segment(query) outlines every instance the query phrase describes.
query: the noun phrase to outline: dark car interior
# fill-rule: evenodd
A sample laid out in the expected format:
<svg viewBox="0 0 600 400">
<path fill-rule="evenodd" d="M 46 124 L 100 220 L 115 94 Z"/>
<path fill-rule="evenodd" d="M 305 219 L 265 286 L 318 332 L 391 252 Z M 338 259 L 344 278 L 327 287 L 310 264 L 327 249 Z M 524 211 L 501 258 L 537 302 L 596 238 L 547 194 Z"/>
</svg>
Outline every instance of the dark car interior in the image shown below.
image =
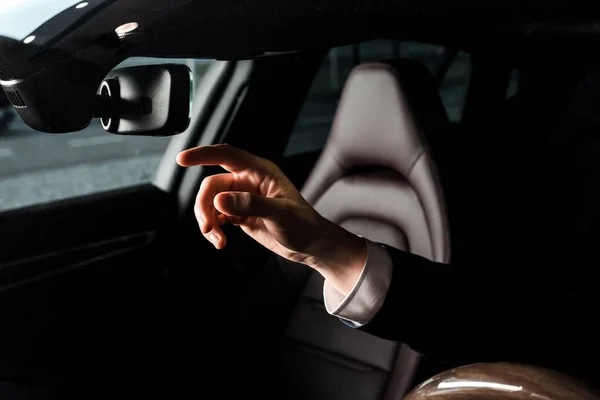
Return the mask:
<svg viewBox="0 0 600 400">
<path fill-rule="evenodd" d="M 598 70 L 593 43 L 574 35 L 520 35 L 521 30 L 500 29 L 481 40 L 424 28 L 343 40 L 333 46 L 267 56 L 226 59 L 220 73 L 206 76 L 196 97 L 189 130 L 173 139 L 153 183 L 0 212 L 0 395 L 12 399 L 33 399 L 212 396 L 229 398 L 248 396 L 299 399 L 400 399 L 419 383 L 457 364 L 432 358 L 407 345 L 378 338 L 345 325 L 327 313 L 323 305 L 322 278 L 304 267 L 274 256 L 232 226 L 225 226 L 228 247 L 217 252 L 202 238 L 193 214 L 194 197 L 202 179 L 220 169 L 195 167 L 185 170 L 174 165 L 176 152 L 196 145 L 229 143 L 276 162 L 321 215 L 364 237 L 493 279 L 496 274 L 510 273 L 520 280 L 516 262 L 523 266 L 553 265 L 566 287 L 594 287 L 591 274 L 600 227 L 597 180 L 600 176 L 596 115 Z M 557 343 L 531 361 L 593 381 L 597 367 L 563 361 L 572 348 Z M 351 55 L 334 89 L 320 94 L 319 79 L 330 71 L 334 51 Z M 594 347 L 597 339 L 582 332 L 578 349 Z M 432 311 L 457 308 L 449 298 L 447 304 L 432 304 Z M 529 362 L 514 351 L 501 361 Z M 311 126 L 315 108 L 325 120 Z M 398 324 L 411 324 L 399 311 Z M 427 292 L 414 302 L 429 302 Z"/>
</svg>

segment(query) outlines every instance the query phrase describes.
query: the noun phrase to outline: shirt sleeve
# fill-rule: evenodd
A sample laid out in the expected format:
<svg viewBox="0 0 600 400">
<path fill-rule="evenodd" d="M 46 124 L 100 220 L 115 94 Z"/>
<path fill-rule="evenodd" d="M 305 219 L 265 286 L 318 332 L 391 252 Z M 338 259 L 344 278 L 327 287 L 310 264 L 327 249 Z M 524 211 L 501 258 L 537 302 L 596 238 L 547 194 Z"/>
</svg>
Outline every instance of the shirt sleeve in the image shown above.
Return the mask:
<svg viewBox="0 0 600 400">
<path fill-rule="evenodd" d="M 365 325 L 377 314 L 384 302 L 392 279 L 392 260 L 386 249 L 382 246 L 364 238 L 367 244 L 367 259 L 360 275 L 351 292 L 346 297 L 336 289 L 326 279 L 323 290 L 325 306 L 329 314 L 339 317 L 348 325 L 358 328 Z"/>
</svg>

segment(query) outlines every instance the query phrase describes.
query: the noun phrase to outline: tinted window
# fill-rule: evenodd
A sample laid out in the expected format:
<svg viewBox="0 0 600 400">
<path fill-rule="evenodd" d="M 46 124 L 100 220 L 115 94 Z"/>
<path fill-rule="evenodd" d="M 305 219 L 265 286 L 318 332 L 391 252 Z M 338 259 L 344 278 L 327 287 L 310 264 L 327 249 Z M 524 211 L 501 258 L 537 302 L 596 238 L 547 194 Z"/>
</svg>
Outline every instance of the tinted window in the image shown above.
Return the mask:
<svg viewBox="0 0 600 400">
<path fill-rule="evenodd" d="M 519 82 L 519 72 L 517 69 L 513 69 L 511 75 L 507 91 L 507 99 L 513 98 L 517 94 Z"/>
<path fill-rule="evenodd" d="M 18 116 L 12 106 L 0 107 L 0 209 L 4 210 L 115 189 L 152 181 L 163 154 L 170 141 L 170 137 L 134 137 L 114 135 L 105 132 L 97 119 L 84 131 L 58 135 L 37 132 L 29 128 Z M 192 69 L 194 81 L 197 86 L 211 62 L 204 60 L 173 60 L 138 58 L 131 58 L 119 66 L 127 66 L 170 62 L 185 63 Z"/>
<path fill-rule="evenodd" d="M 452 121 L 456 122 L 460 120 L 469 79 L 471 63 L 469 55 L 461 52 L 451 54 L 448 50 L 440 46 L 422 43 L 402 41 L 376 40 L 332 49 L 325 58 L 315 77 L 314 81 L 286 150 L 287 156 L 318 151 L 322 149 L 328 137 L 332 121 L 344 83 L 352 69 L 357 65 L 364 62 L 402 58 L 418 60 L 426 66 L 434 76 L 440 76 L 440 93 Z M 444 62 L 449 53 L 452 58 L 449 64 Z M 442 70 L 443 65 L 449 65 L 446 69 Z"/>
<path fill-rule="evenodd" d="M 462 119 L 462 115 L 465 105 L 466 97 L 471 70 L 471 58 L 469 54 L 459 50 L 452 59 L 447 70 L 441 72 L 443 76 L 440 82 L 440 95 L 446 109 L 449 118 L 451 122 L 458 122 Z"/>
</svg>

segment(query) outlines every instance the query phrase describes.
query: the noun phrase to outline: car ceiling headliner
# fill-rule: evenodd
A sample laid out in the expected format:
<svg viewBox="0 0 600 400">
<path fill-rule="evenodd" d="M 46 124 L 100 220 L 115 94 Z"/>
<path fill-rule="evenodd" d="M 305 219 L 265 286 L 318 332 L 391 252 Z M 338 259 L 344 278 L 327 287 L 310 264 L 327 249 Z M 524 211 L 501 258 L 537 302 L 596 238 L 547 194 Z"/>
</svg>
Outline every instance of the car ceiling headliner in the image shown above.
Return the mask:
<svg viewBox="0 0 600 400">
<path fill-rule="evenodd" d="M 406 36 L 429 37 L 431 41 L 437 42 L 454 38 L 459 41 L 476 41 L 483 37 L 511 36 L 585 33 L 594 35 L 600 32 L 600 26 L 593 17 L 600 15 L 588 2 L 579 1 L 503 0 L 253 0 L 191 0 L 184 1 L 127 0 L 132 3 L 142 3 L 146 6 L 151 3 L 168 4 L 169 12 L 148 27 L 148 39 L 136 50 L 143 53 L 186 53 L 190 52 L 215 58 L 245 58 L 272 52 L 326 48 L 379 37 Z"/>
<path fill-rule="evenodd" d="M 476 46 L 496 52 L 508 49 L 540 62 L 539 54 L 570 60 L 565 51 L 596 57 L 596 51 L 581 51 L 581 38 L 597 41 L 600 31 L 599 9 L 581 0 L 231 0 L 85 0 L 85 6 L 72 6 L 53 17 L 36 29 L 25 39 L 0 37 L 0 83 L 28 99 L 28 106 L 20 111 L 21 118 L 37 129 L 57 133 L 77 130 L 91 120 L 97 88 L 108 72 L 122 61 L 131 56 L 233 59 L 247 59 L 285 52 L 322 51 L 335 46 L 378 38 L 396 38 L 422 40 L 464 48 Z M 556 43 L 568 44 L 559 48 Z M 124 26 L 135 29 L 122 30 Z"/>
<path fill-rule="evenodd" d="M 27 44 L 8 38 L 0 39 L 0 80 L 14 79 L 36 72 L 59 60 L 70 58 L 98 66 L 105 71 L 130 56 L 185 57 L 227 59 L 245 59 L 282 52 L 328 49 L 335 46 L 382 37 L 412 38 L 442 44 L 447 43 L 466 48 L 470 45 L 506 43 L 510 46 L 522 46 L 524 38 L 559 38 L 584 37 L 596 40 L 600 35 L 600 9 L 582 0 L 284 0 L 88 0 L 85 14 L 72 7 L 57 15 L 31 34 L 39 39 Z M 115 28 L 128 22 L 138 22 L 139 28 L 125 38 L 115 37 Z"/>
</svg>

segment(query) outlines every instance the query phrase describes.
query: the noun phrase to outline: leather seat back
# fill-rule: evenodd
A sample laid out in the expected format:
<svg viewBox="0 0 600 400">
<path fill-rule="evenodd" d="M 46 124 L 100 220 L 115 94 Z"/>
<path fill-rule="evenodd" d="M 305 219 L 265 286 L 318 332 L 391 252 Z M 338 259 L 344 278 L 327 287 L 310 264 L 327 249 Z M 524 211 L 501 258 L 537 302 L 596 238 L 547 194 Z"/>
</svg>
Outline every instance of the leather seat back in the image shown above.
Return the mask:
<svg viewBox="0 0 600 400">
<path fill-rule="evenodd" d="M 415 61 L 401 61 L 393 64 L 373 63 L 359 65 L 349 76 L 342 95 L 329 139 L 303 190 L 303 195 L 323 216 L 344 227 L 355 234 L 441 262 L 450 262 L 449 228 L 442 189 L 426 138 L 447 133 L 449 122 L 434 81 L 425 67 Z M 376 338 L 356 329 L 349 328 L 327 313 L 323 306 L 323 278 L 313 273 L 289 320 L 284 357 L 288 387 L 294 398 L 361 400 L 388 398 L 400 399 L 410 387 L 420 356 L 404 345 Z M 402 314 L 400 309 L 398 319 L 401 324 Z M 414 301 L 427 301 L 425 297 Z"/>
</svg>

